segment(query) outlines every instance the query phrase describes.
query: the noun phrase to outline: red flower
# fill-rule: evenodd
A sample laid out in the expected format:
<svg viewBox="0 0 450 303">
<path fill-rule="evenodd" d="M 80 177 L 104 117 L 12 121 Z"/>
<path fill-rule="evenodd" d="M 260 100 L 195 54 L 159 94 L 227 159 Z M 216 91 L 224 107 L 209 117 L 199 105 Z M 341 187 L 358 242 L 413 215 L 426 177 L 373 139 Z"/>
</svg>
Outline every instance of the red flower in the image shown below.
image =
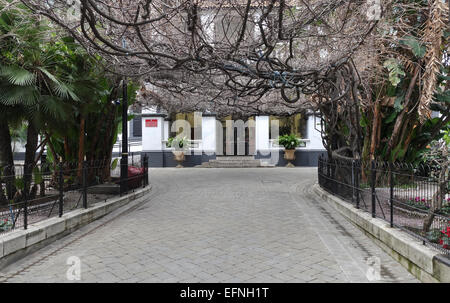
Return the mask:
<svg viewBox="0 0 450 303">
<path fill-rule="evenodd" d="M 446 231 L 445 229 L 441 230 L 441 232 L 443 235 L 439 242 L 439 244 L 443 246 L 443 248 L 448 249 L 450 249 L 450 245 L 446 244 L 444 244 L 444 242 L 443 238 L 450 238 L 450 226 L 448 226 Z"/>
</svg>

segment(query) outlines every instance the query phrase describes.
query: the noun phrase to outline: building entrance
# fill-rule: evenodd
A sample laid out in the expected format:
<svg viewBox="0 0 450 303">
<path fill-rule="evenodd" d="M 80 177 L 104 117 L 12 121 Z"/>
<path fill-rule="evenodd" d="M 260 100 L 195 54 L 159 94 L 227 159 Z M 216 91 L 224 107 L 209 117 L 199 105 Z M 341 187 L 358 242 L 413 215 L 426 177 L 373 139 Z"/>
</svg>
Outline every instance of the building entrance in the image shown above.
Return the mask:
<svg viewBox="0 0 450 303">
<path fill-rule="evenodd" d="M 255 129 L 253 119 L 250 118 L 245 121 L 241 119 L 237 120 L 226 119 L 222 120 L 223 142 L 223 155 L 232 156 L 249 156 L 254 154 L 255 148 Z"/>
</svg>

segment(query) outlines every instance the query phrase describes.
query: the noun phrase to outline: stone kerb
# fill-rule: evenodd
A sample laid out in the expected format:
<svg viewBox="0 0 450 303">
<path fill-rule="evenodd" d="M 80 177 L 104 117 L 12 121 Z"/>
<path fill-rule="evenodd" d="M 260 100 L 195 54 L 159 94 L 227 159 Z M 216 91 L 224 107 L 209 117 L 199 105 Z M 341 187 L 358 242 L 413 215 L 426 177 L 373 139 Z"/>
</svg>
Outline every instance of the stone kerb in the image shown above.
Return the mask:
<svg viewBox="0 0 450 303">
<path fill-rule="evenodd" d="M 64 214 L 61 218 L 55 217 L 33 224 L 29 225 L 27 230 L 15 230 L 0 236 L 0 269 L 5 267 L 30 253 L 35 251 L 74 231 L 79 228 L 88 224 L 116 210 L 125 205 L 142 197 L 151 190 L 151 185 L 135 192 L 122 197 L 113 198 L 103 203 L 98 203 L 87 209 L 77 209 Z"/>
<path fill-rule="evenodd" d="M 359 209 L 322 189 L 319 184 L 315 184 L 313 188 L 314 192 L 325 201 L 330 204 L 336 209 L 345 217 L 359 228 L 378 245 L 406 268 L 422 282 L 450 282 L 450 261 L 431 248 L 426 246 L 420 241 L 398 228 L 391 228 L 388 222 L 378 218 L 372 218 L 370 214 Z"/>
</svg>

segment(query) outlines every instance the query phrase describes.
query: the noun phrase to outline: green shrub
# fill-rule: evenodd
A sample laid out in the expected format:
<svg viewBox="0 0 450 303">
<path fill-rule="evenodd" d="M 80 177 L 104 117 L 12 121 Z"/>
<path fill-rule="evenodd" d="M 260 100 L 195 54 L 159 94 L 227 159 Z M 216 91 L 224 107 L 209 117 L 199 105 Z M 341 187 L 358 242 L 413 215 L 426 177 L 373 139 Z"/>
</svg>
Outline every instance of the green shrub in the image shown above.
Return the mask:
<svg viewBox="0 0 450 303">
<path fill-rule="evenodd" d="M 285 149 L 294 149 L 300 145 L 300 138 L 298 138 L 293 134 L 289 134 L 291 135 L 285 135 L 279 136 L 278 140 L 278 144 L 284 146 Z"/>
<path fill-rule="evenodd" d="M 168 147 L 172 147 L 178 149 L 185 149 L 189 148 L 189 142 L 186 137 L 180 138 L 174 137 L 170 137 L 167 142 L 166 145 Z"/>
</svg>

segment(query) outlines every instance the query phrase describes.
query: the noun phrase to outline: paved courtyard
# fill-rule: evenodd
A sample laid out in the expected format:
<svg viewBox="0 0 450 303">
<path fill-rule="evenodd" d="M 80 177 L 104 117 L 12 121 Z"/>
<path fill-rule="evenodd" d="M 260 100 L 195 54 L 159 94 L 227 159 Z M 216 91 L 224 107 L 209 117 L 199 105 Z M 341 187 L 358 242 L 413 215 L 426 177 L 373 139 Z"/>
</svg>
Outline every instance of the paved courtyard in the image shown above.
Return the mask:
<svg viewBox="0 0 450 303">
<path fill-rule="evenodd" d="M 38 251 L 2 271 L 3 282 L 71 282 L 66 277 L 68 257 L 75 256 L 81 260 L 81 282 L 368 282 L 368 258 L 379 258 L 381 266 L 381 282 L 418 282 L 415 278 L 356 228 L 313 194 L 311 189 L 316 180 L 316 169 L 310 168 L 204 169 L 151 169 L 150 176 L 153 189 L 145 201 L 122 213 L 113 213 Z"/>
</svg>

